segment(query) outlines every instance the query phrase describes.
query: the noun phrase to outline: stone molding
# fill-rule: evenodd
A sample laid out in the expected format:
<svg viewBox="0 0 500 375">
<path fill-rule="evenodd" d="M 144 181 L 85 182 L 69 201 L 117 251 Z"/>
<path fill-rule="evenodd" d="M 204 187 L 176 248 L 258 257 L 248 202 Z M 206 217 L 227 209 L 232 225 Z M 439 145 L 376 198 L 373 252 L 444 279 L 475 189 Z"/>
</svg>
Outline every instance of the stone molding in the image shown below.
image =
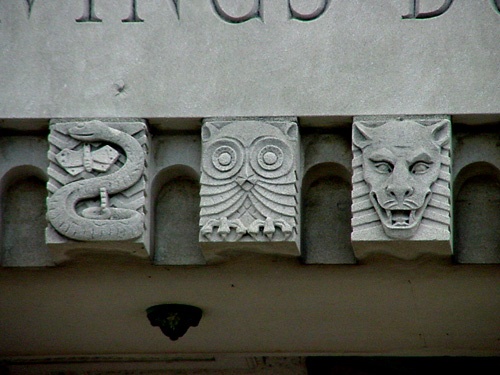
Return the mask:
<svg viewBox="0 0 500 375">
<path fill-rule="evenodd" d="M 155 205 L 157 193 L 165 181 L 172 183 L 184 173 L 195 183 L 200 182 L 200 216 L 193 219 L 200 231 L 197 239 L 207 263 L 217 262 L 227 255 L 249 252 L 300 257 L 308 263 L 340 264 L 350 263 L 347 253 L 341 257 L 315 256 L 308 261 L 301 242 L 304 231 L 312 230 L 301 222 L 302 184 L 307 188 L 323 176 L 337 176 L 348 183 L 352 176 L 351 241 L 356 259 L 367 259 L 370 254 L 386 254 L 405 259 L 414 259 L 422 255 L 452 257 L 452 199 L 457 199 L 458 191 L 468 176 L 482 174 L 500 180 L 500 160 L 498 156 L 498 133 L 480 133 L 468 130 L 452 135 L 449 116 L 423 116 L 383 117 L 364 116 L 354 118 L 352 147 L 353 159 L 349 166 L 351 138 L 339 131 L 306 132 L 299 136 L 298 120 L 293 118 L 208 118 L 203 121 L 201 133 L 157 133 L 152 140 L 145 120 L 129 119 L 74 119 L 52 120 L 47 144 L 45 137 L 35 134 L 2 136 L 0 159 L 0 193 L 4 192 L 18 174 L 48 179 L 46 242 L 56 263 L 63 261 L 72 250 L 99 251 L 120 251 L 153 258 L 158 244 L 151 244 L 152 231 L 171 231 L 176 229 L 150 226 L 151 207 Z M 416 208 L 414 229 L 400 235 L 397 228 L 385 228 L 369 192 L 378 188 L 364 169 L 367 164 L 381 161 L 365 154 L 376 141 L 384 145 L 385 150 L 392 150 L 408 141 L 421 157 L 424 143 L 437 147 L 416 172 L 424 172 L 431 168 L 436 178 L 431 178 L 426 186 L 410 186 L 407 190 L 420 190 L 424 204 Z M 140 219 L 141 230 L 91 233 L 79 227 L 68 231 L 68 212 L 73 208 L 85 220 L 122 221 L 133 210 Z M 114 138 L 79 139 L 72 136 L 76 129 L 93 126 L 131 141 L 135 148 L 129 149 Z M 134 154 L 132 159 L 141 166 L 119 192 L 109 184 L 116 174 Z M 190 265 L 203 264 L 194 250 L 190 256 L 165 257 L 159 264 Z M 404 185 L 414 178 L 408 169 L 401 171 L 401 166 L 413 167 L 422 160 L 410 161 L 403 158 L 403 164 L 396 163 L 389 167 L 400 172 L 399 182 Z M 491 263 L 495 256 L 483 257 L 467 251 L 466 263 Z M 91 185 L 94 193 L 82 203 L 76 204 L 78 196 Z M 403 207 L 396 206 L 395 224 L 404 227 Z M 321 251 L 338 251 L 336 243 L 329 243 Z M 457 143 L 457 151 L 451 156 L 451 145 Z M 232 200 L 250 203 L 246 205 L 234 205 Z M 457 190 L 454 197 L 450 194 L 454 183 Z M 48 159 L 41 152 L 48 146 Z M 451 175 L 451 160 L 457 167 Z M 29 146 L 36 155 L 24 151 Z M 259 191 L 267 188 L 265 195 Z"/>
</svg>

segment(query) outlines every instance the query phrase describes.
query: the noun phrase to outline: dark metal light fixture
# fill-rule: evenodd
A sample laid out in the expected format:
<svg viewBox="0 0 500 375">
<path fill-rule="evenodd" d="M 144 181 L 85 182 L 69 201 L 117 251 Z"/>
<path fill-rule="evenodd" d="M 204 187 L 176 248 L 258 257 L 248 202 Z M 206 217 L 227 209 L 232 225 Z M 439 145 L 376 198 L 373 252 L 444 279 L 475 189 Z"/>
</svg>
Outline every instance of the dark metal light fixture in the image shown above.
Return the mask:
<svg viewBox="0 0 500 375">
<path fill-rule="evenodd" d="M 149 307 L 146 311 L 149 320 L 152 326 L 159 326 L 164 334 L 174 341 L 185 334 L 190 327 L 197 327 L 202 316 L 202 311 L 200 308 L 193 306 L 181 304 L 162 304 Z"/>
</svg>

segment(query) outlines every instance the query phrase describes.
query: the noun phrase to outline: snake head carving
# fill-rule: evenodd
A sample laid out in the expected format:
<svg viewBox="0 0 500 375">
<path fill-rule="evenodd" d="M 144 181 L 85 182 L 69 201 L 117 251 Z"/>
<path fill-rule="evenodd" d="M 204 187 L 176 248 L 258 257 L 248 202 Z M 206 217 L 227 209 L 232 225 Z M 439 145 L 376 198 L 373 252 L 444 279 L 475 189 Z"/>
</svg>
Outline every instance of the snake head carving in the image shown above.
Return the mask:
<svg viewBox="0 0 500 375">
<path fill-rule="evenodd" d="M 109 129 L 105 124 L 100 121 L 96 120 L 91 121 L 79 123 L 69 129 L 68 133 L 71 137 L 81 141 L 95 141 L 101 139 L 102 133 Z"/>
</svg>

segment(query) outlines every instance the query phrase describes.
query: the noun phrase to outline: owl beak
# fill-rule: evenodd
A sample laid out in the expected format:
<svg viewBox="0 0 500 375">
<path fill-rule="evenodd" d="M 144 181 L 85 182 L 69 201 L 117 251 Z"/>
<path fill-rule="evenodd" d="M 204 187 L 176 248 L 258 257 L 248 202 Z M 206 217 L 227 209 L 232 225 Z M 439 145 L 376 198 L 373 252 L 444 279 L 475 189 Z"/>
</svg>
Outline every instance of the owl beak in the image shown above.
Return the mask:
<svg viewBox="0 0 500 375">
<path fill-rule="evenodd" d="M 243 190 L 247 191 L 251 190 L 257 181 L 257 179 L 254 174 L 249 176 L 247 175 L 239 175 L 236 179 L 236 181 L 240 186 Z"/>
</svg>

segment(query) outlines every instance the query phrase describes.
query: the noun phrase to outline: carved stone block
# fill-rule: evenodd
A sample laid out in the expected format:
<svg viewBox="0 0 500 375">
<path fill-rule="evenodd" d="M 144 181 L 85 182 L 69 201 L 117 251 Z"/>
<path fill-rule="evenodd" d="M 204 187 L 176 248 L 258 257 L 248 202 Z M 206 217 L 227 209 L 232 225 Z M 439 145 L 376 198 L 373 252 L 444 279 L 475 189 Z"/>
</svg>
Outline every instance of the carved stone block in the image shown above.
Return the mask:
<svg viewBox="0 0 500 375">
<path fill-rule="evenodd" d="M 353 124 L 352 231 L 351 239 L 356 256 L 361 259 L 369 253 L 386 252 L 401 258 L 412 258 L 425 253 L 450 256 L 451 252 L 450 217 L 450 167 L 451 127 L 449 118 L 414 117 L 386 118 L 374 117 L 356 117 Z"/>
<path fill-rule="evenodd" d="M 76 248 L 116 250 L 148 255 L 148 236 L 145 230 L 148 225 L 146 200 L 148 141 L 147 125 L 142 121 L 103 120 L 77 121 L 52 121 L 50 127 L 48 160 L 49 158 L 48 177 L 47 219 L 49 223 L 46 232 L 46 241 L 50 248 L 58 257 L 67 250 Z"/>
<path fill-rule="evenodd" d="M 224 253 L 246 250 L 261 253 L 299 256 L 299 206 L 298 199 L 299 140 L 298 127 L 295 120 L 283 119 L 223 119 L 205 121 L 202 128 L 202 160 L 200 214 L 200 232 L 199 237 L 205 257 L 209 261 Z"/>
</svg>

